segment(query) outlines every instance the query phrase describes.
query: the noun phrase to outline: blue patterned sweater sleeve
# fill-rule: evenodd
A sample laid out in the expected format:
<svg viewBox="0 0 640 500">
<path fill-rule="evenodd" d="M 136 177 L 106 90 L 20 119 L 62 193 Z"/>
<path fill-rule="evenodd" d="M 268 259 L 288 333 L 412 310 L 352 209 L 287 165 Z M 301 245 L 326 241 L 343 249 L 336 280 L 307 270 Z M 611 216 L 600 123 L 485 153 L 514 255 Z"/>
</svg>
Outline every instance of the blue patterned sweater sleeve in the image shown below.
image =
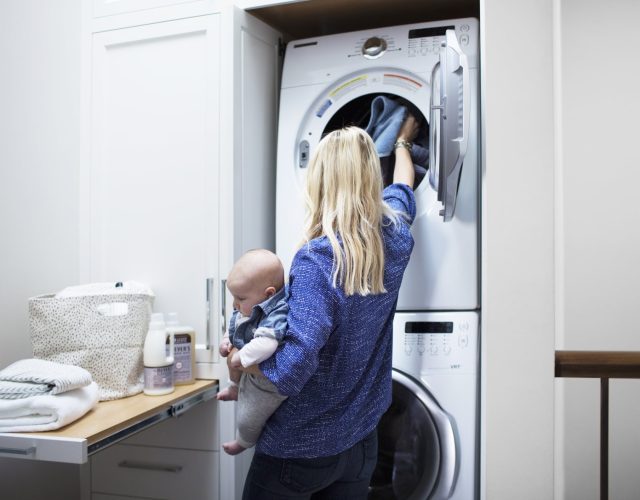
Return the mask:
<svg viewBox="0 0 640 500">
<path fill-rule="evenodd" d="M 331 277 L 326 275 L 326 270 L 331 269 L 332 255 L 328 252 L 307 247 L 298 252 L 292 264 L 289 287 L 289 304 L 288 329 L 283 342 L 273 356 L 260 364 L 261 371 L 276 387 L 282 395 L 291 396 L 299 394 L 306 383 L 318 368 L 319 354 L 336 325 L 336 315 L 335 292 L 329 289 Z"/>
<path fill-rule="evenodd" d="M 407 222 L 410 226 L 415 219 L 416 213 L 416 203 L 413 190 L 407 185 L 400 183 L 392 184 L 385 188 L 383 192 L 383 199 L 390 207 L 405 214 L 407 218 Z"/>
</svg>

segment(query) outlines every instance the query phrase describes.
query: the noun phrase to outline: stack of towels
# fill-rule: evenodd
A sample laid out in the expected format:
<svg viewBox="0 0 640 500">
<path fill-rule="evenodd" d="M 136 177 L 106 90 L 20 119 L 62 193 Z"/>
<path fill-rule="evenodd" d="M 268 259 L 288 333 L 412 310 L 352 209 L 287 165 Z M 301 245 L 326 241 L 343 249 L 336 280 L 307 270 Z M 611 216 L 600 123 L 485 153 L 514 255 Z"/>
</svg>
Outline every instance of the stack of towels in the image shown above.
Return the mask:
<svg viewBox="0 0 640 500">
<path fill-rule="evenodd" d="M 87 370 L 77 366 L 67 365 L 40 359 L 25 359 L 16 362 L 0 371 L 0 432 L 37 432 L 58 429 L 80 418 L 98 403 L 98 387 Z"/>
</svg>

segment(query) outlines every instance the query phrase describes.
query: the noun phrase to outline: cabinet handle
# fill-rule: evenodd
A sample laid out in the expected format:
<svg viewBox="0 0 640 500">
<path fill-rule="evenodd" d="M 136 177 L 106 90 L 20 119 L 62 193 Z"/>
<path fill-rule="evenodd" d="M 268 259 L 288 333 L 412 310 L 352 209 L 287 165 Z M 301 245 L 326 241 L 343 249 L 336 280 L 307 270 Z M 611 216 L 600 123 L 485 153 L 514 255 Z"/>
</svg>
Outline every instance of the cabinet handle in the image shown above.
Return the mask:
<svg viewBox="0 0 640 500">
<path fill-rule="evenodd" d="M 220 299 L 221 313 L 221 323 L 220 327 L 222 335 L 222 339 L 225 335 L 227 330 L 226 311 L 226 279 L 221 279 Z"/>
<path fill-rule="evenodd" d="M 178 473 L 184 468 L 178 465 L 166 464 L 160 464 L 145 462 L 141 462 L 124 460 L 124 461 L 118 463 L 118 467 L 134 469 L 151 470 L 156 471 Z"/>
<path fill-rule="evenodd" d="M 205 343 L 206 341 L 205 349 L 210 351 L 211 347 L 211 312 L 212 307 L 213 295 L 214 278 L 207 278 L 206 281 L 206 336 Z"/>
<path fill-rule="evenodd" d="M 30 447 L 28 448 L 23 449 L 17 448 L 0 448 L 0 453 L 16 455 L 32 455 L 36 452 L 36 447 Z"/>
</svg>

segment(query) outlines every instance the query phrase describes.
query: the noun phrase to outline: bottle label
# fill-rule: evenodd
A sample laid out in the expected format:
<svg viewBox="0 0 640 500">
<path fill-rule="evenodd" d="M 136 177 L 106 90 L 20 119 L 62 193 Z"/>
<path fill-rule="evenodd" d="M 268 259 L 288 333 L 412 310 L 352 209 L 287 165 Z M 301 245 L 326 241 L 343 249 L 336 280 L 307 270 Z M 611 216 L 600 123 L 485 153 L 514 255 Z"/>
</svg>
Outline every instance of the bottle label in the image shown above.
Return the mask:
<svg viewBox="0 0 640 500">
<path fill-rule="evenodd" d="M 190 334 L 175 334 L 174 347 L 174 357 L 173 374 L 175 383 L 188 382 L 193 379 L 192 366 L 192 355 L 193 357 L 191 338 Z M 167 357 L 169 354 L 170 348 L 167 344 L 166 349 Z"/>
<path fill-rule="evenodd" d="M 168 365 L 163 367 L 144 367 L 144 387 L 147 389 L 166 389 L 173 386 L 173 365 Z"/>
</svg>

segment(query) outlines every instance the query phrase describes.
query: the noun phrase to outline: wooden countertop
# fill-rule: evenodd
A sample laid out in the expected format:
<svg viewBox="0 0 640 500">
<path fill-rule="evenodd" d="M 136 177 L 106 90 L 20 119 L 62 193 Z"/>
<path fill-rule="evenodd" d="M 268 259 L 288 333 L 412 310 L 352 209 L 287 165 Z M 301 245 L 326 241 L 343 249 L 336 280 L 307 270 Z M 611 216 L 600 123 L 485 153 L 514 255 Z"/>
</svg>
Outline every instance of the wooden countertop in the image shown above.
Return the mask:
<svg viewBox="0 0 640 500">
<path fill-rule="evenodd" d="M 23 458 L 79 463 L 86 462 L 87 456 L 105 447 L 159 422 L 188 410 L 191 406 L 215 397 L 218 387 L 218 380 L 197 380 L 194 384 L 177 386 L 174 392 L 161 396 L 148 396 L 142 393 L 130 397 L 98 403 L 97 407 L 78 420 L 58 430 L 35 433 L 0 433 L 0 456 L 12 453 Z"/>
</svg>

